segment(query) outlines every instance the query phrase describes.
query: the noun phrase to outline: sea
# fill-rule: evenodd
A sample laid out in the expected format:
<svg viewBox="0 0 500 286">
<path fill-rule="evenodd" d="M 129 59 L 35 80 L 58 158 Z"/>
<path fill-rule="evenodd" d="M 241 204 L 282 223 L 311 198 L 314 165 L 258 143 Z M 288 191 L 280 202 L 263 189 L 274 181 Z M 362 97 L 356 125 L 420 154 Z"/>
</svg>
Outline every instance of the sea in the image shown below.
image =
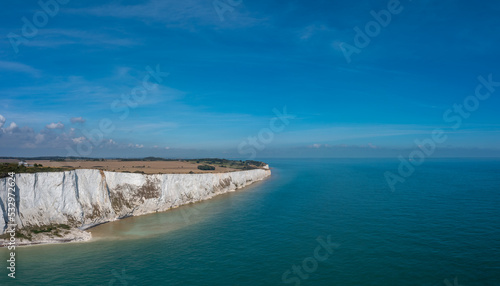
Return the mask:
<svg viewBox="0 0 500 286">
<path fill-rule="evenodd" d="M 7 261 L 9 253 L 5 248 L 0 249 L 0 285 L 242 285 L 426 285 L 459 286 L 500 285 L 500 159 L 428 159 L 390 188 L 386 176 L 388 171 L 398 176 L 399 159 L 395 158 L 382 159 L 264 159 L 272 167 L 272 176 L 249 187 L 202 202 L 181 207 L 161 213 L 128 218 L 90 229 L 94 238 L 90 242 L 32 246 L 16 248 L 16 279 L 8 277 Z"/>
</svg>

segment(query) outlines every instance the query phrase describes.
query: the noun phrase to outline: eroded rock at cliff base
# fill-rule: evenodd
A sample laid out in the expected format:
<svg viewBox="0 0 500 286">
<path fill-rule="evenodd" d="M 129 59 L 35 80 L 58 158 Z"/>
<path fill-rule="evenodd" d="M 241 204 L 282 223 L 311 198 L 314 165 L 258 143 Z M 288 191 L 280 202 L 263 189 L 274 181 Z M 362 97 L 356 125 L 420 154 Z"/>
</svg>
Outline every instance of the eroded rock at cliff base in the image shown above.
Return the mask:
<svg viewBox="0 0 500 286">
<path fill-rule="evenodd" d="M 134 216 L 163 211 L 183 205 L 209 199 L 217 195 L 233 191 L 270 176 L 270 169 L 262 169 L 225 173 L 189 174 L 159 174 L 151 175 L 111 172 L 89 169 L 78 169 L 72 171 L 49 173 L 16 174 L 16 207 L 15 222 L 18 228 L 16 233 L 18 245 L 27 244 L 52 243 L 90 240 L 91 234 L 82 230 L 96 225 L 130 216 Z M 8 192 L 7 179 L 0 180 L 0 204 L 2 215 L 0 222 L 0 235 L 5 238 L 9 220 L 8 213 Z"/>
</svg>

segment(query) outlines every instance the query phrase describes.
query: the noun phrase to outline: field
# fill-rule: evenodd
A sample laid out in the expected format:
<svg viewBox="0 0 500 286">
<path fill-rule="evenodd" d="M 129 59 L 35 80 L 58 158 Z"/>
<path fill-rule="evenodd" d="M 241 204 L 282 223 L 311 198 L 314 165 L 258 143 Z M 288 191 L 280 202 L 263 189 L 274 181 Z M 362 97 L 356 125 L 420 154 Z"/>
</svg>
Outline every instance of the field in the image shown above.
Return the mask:
<svg viewBox="0 0 500 286">
<path fill-rule="evenodd" d="M 236 171 L 253 169 L 262 167 L 263 163 L 254 161 L 237 161 L 221 159 L 201 159 L 179 160 L 165 160 L 157 159 L 151 160 L 139 159 L 135 160 L 131 159 L 116 159 L 112 160 L 98 159 L 56 160 L 31 160 L 27 159 L 23 160 L 28 164 L 28 167 L 21 166 L 17 166 L 18 160 L 8 159 L 0 159 L 0 172 L 6 173 L 9 172 L 23 173 L 48 172 L 81 169 L 98 169 L 107 171 L 152 174 L 185 174 L 189 173 L 193 174 L 208 173 L 223 173 Z M 198 168 L 200 166 L 211 166 L 213 170 L 202 170 Z"/>
</svg>

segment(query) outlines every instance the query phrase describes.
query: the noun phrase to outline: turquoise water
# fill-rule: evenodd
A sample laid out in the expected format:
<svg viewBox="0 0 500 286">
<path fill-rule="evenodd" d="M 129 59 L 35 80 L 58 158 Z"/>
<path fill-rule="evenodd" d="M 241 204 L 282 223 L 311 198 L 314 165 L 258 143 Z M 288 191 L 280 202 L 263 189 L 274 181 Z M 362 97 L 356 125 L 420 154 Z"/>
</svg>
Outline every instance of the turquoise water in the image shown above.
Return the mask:
<svg viewBox="0 0 500 286">
<path fill-rule="evenodd" d="M 92 231 L 96 238 L 93 242 L 58 245 L 37 246 L 17 249 L 17 280 L 8 278 L 6 267 L 0 267 L 0 285 L 446 285 L 500 285 L 500 160 L 442 159 L 428 160 L 403 184 L 398 185 L 395 192 L 391 192 L 384 177 L 384 171 L 396 171 L 399 161 L 391 159 L 280 159 L 268 161 L 274 169 L 272 178 L 237 192 L 220 196 L 212 200 L 162 213 L 132 218 L 99 226 Z M 7 250 L 0 249 L 2 261 L 7 259 Z M 318 241 L 331 242 L 330 250 Z"/>
</svg>

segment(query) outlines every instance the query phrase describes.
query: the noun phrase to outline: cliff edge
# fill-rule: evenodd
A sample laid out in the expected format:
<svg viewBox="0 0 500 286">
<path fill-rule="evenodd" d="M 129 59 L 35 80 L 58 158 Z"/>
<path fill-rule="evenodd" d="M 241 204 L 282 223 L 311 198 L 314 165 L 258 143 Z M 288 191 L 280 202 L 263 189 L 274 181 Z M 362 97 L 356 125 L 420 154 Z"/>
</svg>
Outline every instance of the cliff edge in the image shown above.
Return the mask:
<svg viewBox="0 0 500 286">
<path fill-rule="evenodd" d="M 183 205 L 209 199 L 217 195 L 233 191 L 270 176 L 271 172 L 267 166 L 262 169 L 224 173 L 194 174 L 163 174 L 151 175 L 111 172 L 92 169 L 79 169 L 71 171 L 47 173 L 15 174 L 15 216 L 17 245 L 90 240 L 90 234 L 84 230 L 93 226 L 127 217 L 163 211 Z M 1 178 L 0 183 L 0 205 L 2 218 L 0 220 L 0 236 L 9 239 L 9 213 L 13 212 L 9 205 L 9 178 Z"/>
</svg>

